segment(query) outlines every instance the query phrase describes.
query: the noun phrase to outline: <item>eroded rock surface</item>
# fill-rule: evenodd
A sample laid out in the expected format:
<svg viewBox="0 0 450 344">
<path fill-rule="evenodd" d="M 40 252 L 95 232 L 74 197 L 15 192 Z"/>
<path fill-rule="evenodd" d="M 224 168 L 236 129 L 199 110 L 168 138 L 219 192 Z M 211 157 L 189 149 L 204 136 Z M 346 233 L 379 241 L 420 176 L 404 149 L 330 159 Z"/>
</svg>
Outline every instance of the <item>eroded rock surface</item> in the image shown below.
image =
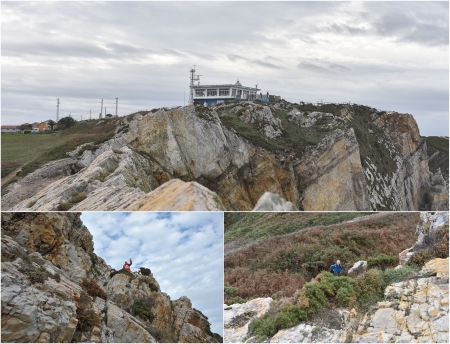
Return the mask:
<svg viewBox="0 0 450 344">
<path fill-rule="evenodd" d="M 1 246 L 2 256 L 1 273 L 2 326 L 1 333 L 3 342 L 129 342 L 148 343 L 175 341 L 196 343 L 201 342 L 218 342 L 210 330 L 210 325 L 206 317 L 199 311 L 194 309 L 189 299 L 184 296 L 172 302 L 171 297 L 160 290 L 160 286 L 151 273 L 144 275 L 131 272 L 127 274 L 119 272 L 111 273 L 112 269 L 99 257 L 95 255 L 91 235 L 80 219 L 80 213 L 3 213 L 1 218 L 2 230 Z M 91 296 L 81 287 L 85 280 L 92 280 L 106 292 L 105 297 Z M 131 308 L 135 302 L 143 302 L 151 312 L 154 318 L 144 317 L 139 313 L 132 315 Z M 91 320 L 81 322 L 79 313 Z"/>
<path fill-rule="evenodd" d="M 226 210 L 252 210 L 265 191 L 274 193 L 300 210 L 448 210 L 448 186 L 439 172 L 430 175 L 425 141 L 420 136 L 417 124 L 411 115 L 375 111 L 361 123 L 358 107 L 345 106 L 334 114 L 316 111 L 300 111 L 296 104 L 281 101 L 267 106 L 251 102 L 237 104 L 223 104 L 207 108 L 190 106 L 168 111 L 163 110 L 130 116 L 122 120 L 123 130 L 117 130 L 117 134 L 94 151 L 78 149 L 71 153 L 71 158 L 58 162 L 52 162 L 8 187 L 9 193 L 2 197 L 2 210 L 107 210 L 123 210 L 137 203 L 142 206 L 150 193 L 173 179 L 198 183 L 217 194 Z M 172 189 L 167 184 L 147 206 L 153 210 L 197 210 L 190 207 L 195 200 L 163 196 Z M 245 132 L 236 132 L 236 122 L 248 125 L 262 137 L 246 139 Z M 302 130 L 298 137 L 288 137 L 286 126 L 296 126 Z M 297 147 L 295 142 L 306 137 L 307 141 Z M 371 149 L 382 153 L 369 158 Z M 377 137 L 370 142 L 370 148 L 366 137 Z M 210 205 L 204 204 L 203 210 L 209 210 Z"/>
</svg>

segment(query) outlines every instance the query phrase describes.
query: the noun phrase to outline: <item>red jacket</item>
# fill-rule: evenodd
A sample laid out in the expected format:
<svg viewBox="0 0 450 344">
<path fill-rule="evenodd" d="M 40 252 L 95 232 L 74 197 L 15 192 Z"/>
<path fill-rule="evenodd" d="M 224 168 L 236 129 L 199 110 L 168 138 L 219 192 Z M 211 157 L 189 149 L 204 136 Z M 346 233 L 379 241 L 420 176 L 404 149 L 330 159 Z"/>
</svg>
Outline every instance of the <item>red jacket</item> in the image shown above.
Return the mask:
<svg viewBox="0 0 450 344">
<path fill-rule="evenodd" d="M 130 257 L 130 263 L 125 262 L 124 266 L 123 264 L 123 269 L 130 271 L 130 266 L 132 265 L 132 261 Z"/>
</svg>

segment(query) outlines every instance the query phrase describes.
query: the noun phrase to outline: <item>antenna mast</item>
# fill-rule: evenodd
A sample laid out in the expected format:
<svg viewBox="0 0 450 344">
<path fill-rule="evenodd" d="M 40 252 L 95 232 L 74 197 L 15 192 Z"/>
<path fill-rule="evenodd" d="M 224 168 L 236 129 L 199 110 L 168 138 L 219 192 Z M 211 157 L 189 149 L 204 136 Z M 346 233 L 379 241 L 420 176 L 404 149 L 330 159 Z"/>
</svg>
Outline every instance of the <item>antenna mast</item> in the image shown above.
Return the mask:
<svg viewBox="0 0 450 344">
<path fill-rule="evenodd" d="M 193 88 L 195 80 L 200 82 L 200 76 L 202 75 L 195 75 L 195 64 L 192 69 L 190 71 L 191 76 L 190 77 L 190 93 L 189 104 L 193 104 L 194 102 L 193 97 L 194 99 L 194 88 Z"/>
</svg>

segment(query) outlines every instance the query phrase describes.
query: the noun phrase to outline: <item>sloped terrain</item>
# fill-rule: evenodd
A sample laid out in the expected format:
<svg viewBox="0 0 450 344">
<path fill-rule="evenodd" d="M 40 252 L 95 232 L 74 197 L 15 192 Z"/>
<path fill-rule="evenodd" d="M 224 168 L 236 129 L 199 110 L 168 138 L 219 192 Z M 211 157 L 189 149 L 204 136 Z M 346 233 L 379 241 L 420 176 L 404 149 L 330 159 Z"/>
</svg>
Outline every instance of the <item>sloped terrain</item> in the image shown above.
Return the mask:
<svg viewBox="0 0 450 344">
<path fill-rule="evenodd" d="M 409 214 L 416 224 L 402 229 L 411 233 L 413 245 L 404 251 L 399 252 L 401 245 L 390 243 L 391 248 L 381 247 L 390 245 L 382 240 L 393 241 L 392 237 L 380 228 L 374 227 L 360 228 L 362 233 L 359 239 L 365 238 L 364 232 L 370 230 L 380 238 L 371 237 L 372 249 L 388 250 L 393 248 L 399 254 L 393 259 L 386 254 L 368 257 L 365 261 L 359 261 L 349 270 L 342 257 L 343 249 L 336 245 L 334 255 L 344 263 L 345 273 L 337 276 L 325 270 L 314 275 L 310 282 L 284 296 L 285 290 L 279 289 L 264 296 L 261 288 L 249 301 L 238 297 L 239 287 L 226 285 L 224 310 L 225 324 L 224 338 L 226 342 L 257 342 L 286 343 L 315 342 L 359 342 L 363 343 L 448 342 L 449 337 L 448 300 L 449 263 L 448 259 L 449 239 L 448 212 L 429 213 Z M 380 216 L 386 220 L 385 225 L 392 223 L 392 232 L 401 237 L 401 230 L 391 217 L 378 214 L 366 216 L 374 221 L 374 216 Z M 296 252 L 303 253 L 310 245 L 318 251 L 327 247 L 327 242 L 319 239 L 318 245 L 310 241 L 305 247 L 297 248 Z M 335 224 L 330 234 L 332 241 L 336 242 L 339 234 L 346 230 L 348 222 L 340 226 Z M 239 249 L 230 254 L 242 265 L 253 263 L 251 257 L 239 256 Z M 266 285 L 275 285 L 269 276 L 258 281 Z M 363 241 L 355 240 L 356 246 L 362 252 L 366 250 Z M 364 227 L 365 218 L 353 220 Z M 279 257 L 271 257 L 271 261 L 276 264 Z M 306 228 L 300 232 L 309 232 Z M 236 281 L 242 279 L 236 275 Z M 279 282 L 277 288 L 283 287 Z"/>
<path fill-rule="evenodd" d="M 2 309 L 2 323 L 1 334 L 3 342 L 131 342 L 145 343 L 166 342 L 222 342 L 220 335 L 211 332 L 208 318 L 193 307 L 190 300 L 184 296 L 172 301 L 169 295 L 163 292 L 149 269 L 141 269 L 139 274 L 123 270 L 115 271 L 93 252 L 92 236 L 80 220 L 80 213 L 65 213 L 2 213 L 2 280 L 1 287 Z"/>
<path fill-rule="evenodd" d="M 264 192 L 274 192 L 300 210 L 448 210 L 448 187 L 443 179 L 430 175 L 425 141 L 421 139 L 416 122 L 410 114 L 380 112 L 367 106 L 330 104 L 319 107 L 278 101 L 267 104 L 256 102 L 227 103 L 209 107 L 190 106 L 168 111 L 161 109 L 137 113 L 121 118 L 114 137 L 100 145 L 84 144 L 71 153 L 71 160 L 65 163 L 48 165 L 28 175 L 6 188 L 7 194 L 1 198 L 3 210 L 67 210 L 60 204 L 76 203 L 76 210 L 96 210 L 100 209 L 119 210 L 126 208 L 169 180 L 195 181 L 216 193 L 227 210 L 252 210 Z M 83 199 L 72 195 L 82 193 Z M 112 201 L 122 197 L 123 202 Z"/>
</svg>

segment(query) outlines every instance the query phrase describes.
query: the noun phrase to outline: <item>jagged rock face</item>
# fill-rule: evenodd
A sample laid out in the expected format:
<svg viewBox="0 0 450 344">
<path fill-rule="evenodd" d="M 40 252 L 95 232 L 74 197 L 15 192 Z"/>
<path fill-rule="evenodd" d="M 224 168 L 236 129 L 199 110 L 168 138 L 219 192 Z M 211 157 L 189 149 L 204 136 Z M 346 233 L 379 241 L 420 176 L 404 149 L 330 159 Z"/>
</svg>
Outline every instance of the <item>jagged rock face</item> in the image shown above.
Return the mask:
<svg viewBox="0 0 450 344">
<path fill-rule="evenodd" d="M 318 328 L 315 332 L 313 326 L 306 324 L 301 324 L 289 329 L 281 330 L 277 333 L 270 339 L 270 343 L 335 343 L 339 342 L 340 336 L 340 332 L 339 330 L 323 328 L 324 327 Z"/>
<path fill-rule="evenodd" d="M 80 213 L 2 213 L 2 236 L 1 240 L 2 262 L 1 286 L 2 314 L 2 342 L 71 342 L 75 341 L 88 342 L 157 342 L 158 335 L 165 333 L 175 340 L 186 342 L 217 342 L 210 331 L 210 325 L 206 317 L 200 312 L 192 308 L 190 300 L 185 296 L 173 302 L 168 295 L 160 291 L 159 284 L 152 275 L 128 274 L 117 273 L 110 278 L 111 267 L 93 253 L 92 236 L 80 220 Z M 92 279 L 105 290 L 107 299 L 87 295 L 81 285 L 85 278 Z M 153 321 L 130 315 L 132 305 L 137 301 L 147 302 L 154 317 Z M 89 328 L 79 327 L 78 313 L 83 302 L 88 304 L 93 324 Z"/>
<path fill-rule="evenodd" d="M 353 130 L 343 131 L 338 129 L 334 134 L 326 136 L 317 147 L 309 149 L 299 163 L 294 166 L 294 170 L 298 178 L 297 188 L 302 196 L 301 209 L 306 210 L 339 210 L 370 209 L 369 197 L 361 165 L 359 153 L 359 147 L 355 136 Z"/>
<path fill-rule="evenodd" d="M 434 240 L 428 240 L 433 237 L 436 230 L 441 227 L 449 224 L 449 212 L 421 212 L 419 222 L 416 228 L 416 233 L 418 238 L 415 244 L 411 247 L 399 253 L 399 265 L 406 265 L 409 261 L 414 253 L 419 250 L 430 249 L 430 243 Z"/>
<path fill-rule="evenodd" d="M 378 310 L 373 314 L 363 320 L 358 330 L 352 341 L 363 343 L 385 343 L 389 342 L 408 343 L 415 343 L 434 342 L 445 343 L 449 341 L 449 318 L 448 314 L 449 306 L 448 300 L 449 284 L 448 273 L 449 263 L 448 259 L 436 259 L 427 263 L 421 273 L 426 274 L 436 274 L 436 277 L 422 278 L 392 284 L 385 289 L 385 297 L 391 301 L 378 303 Z"/>
<path fill-rule="evenodd" d="M 227 210 L 252 210 L 265 191 L 275 193 L 301 210 L 442 210 L 448 210 L 448 187 L 443 179 L 429 173 L 426 146 L 420 136 L 414 117 L 406 114 L 372 113 L 370 127 L 379 131 L 378 144 L 386 149 L 388 161 L 372 161 L 361 156 L 361 144 L 352 126 L 356 115 L 349 105 L 338 114 L 298 111 L 295 105 L 283 101 L 274 105 L 264 106 L 244 101 L 243 106 L 225 105 L 209 108 L 189 106 L 175 110 L 150 112 L 143 116 L 138 114 L 126 122 L 127 132 L 121 131 L 112 139 L 104 143 L 94 152 L 87 150 L 76 158 L 81 150 L 72 154 L 71 173 L 76 173 L 57 180 L 41 191 L 42 184 L 36 184 L 38 192 L 34 196 L 23 189 L 31 186 L 22 180 L 10 187 L 13 191 L 3 197 L 3 210 L 56 210 L 63 202 L 71 202 L 74 194 L 85 193 L 86 198 L 73 204 L 71 210 L 121 210 L 148 203 L 151 210 L 213 210 L 185 208 L 180 203 L 192 201 L 180 199 L 176 209 L 168 207 L 164 194 L 171 188 L 161 189 L 158 197 L 147 203 L 144 197 L 171 179 L 198 182 L 218 195 Z M 232 126 L 223 124 L 218 113 L 227 107 L 241 121 L 251 124 L 265 139 L 273 142 L 284 139 L 284 130 L 276 111 L 285 111 L 290 125 L 305 128 L 315 128 L 324 132 L 317 144 L 309 144 L 303 150 L 287 149 L 265 149 L 240 137 Z M 37 181 L 51 168 L 47 166 L 34 172 L 28 179 Z M 362 126 L 357 135 L 375 135 L 373 131 Z"/>
<path fill-rule="evenodd" d="M 396 162 L 396 172 L 384 174 L 379 172 L 377 166 L 369 160 L 365 162 L 367 166 L 364 170 L 369 187 L 371 207 L 379 207 L 383 209 L 398 210 L 430 210 L 434 198 L 435 210 L 447 210 L 448 208 L 437 208 L 445 204 L 439 198 L 445 199 L 448 188 L 444 186 L 442 190 L 435 189 L 435 194 L 430 200 L 431 185 L 426 144 L 420 137 L 419 129 L 416 122 L 410 114 L 385 113 L 378 117 L 374 114 L 374 123 L 384 132 L 385 136 L 380 138 L 380 142 L 389 150 L 391 158 Z"/>
<path fill-rule="evenodd" d="M 246 336 L 247 336 L 248 328 L 250 321 L 263 315 L 270 309 L 270 303 L 274 300 L 271 298 L 257 298 L 242 304 L 234 304 L 230 306 L 224 305 L 224 342 L 229 343 L 241 343 Z"/>
</svg>

